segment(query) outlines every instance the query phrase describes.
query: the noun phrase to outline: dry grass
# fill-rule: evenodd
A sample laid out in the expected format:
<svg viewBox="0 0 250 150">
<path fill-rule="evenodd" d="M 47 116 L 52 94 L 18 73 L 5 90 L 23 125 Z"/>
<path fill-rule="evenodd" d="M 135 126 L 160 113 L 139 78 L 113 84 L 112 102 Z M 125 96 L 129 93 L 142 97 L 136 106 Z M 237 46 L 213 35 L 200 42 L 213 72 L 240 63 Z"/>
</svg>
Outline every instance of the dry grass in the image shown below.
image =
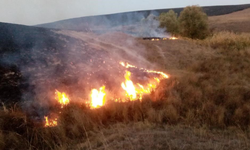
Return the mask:
<svg viewBox="0 0 250 150">
<path fill-rule="evenodd" d="M 1 126 L 0 143 L 1 149 L 250 149 L 249 141 L 250 132 L 247 130 L 243 130 L 237 127 L 231 127 L 223 130 L 214 128 L 202 121 L 201 125 L 189 126 L 197 123 L 191 121 L 201 122 L 201 120 L 194 118 L 193 113 L 187 113 L 184 117 L 181 111 L 188 104 L 182 105 L 179 100 L 173 99 L 173 91 L 162 95 L 158 92 L 160 96 L 156 96 L 156 93 L 144 98 L 142 102 L 137 101 L 125 103 L 119 103 L 109 102 L 106 106 L 99 109 L 92 110 L 84 105 L 74 104 L 70 104 L 64 109 L 59 117 L 59 125 L 55 127 L 47 128 L 37 124 L 27 118 L 25 114 L 17 110 L 13 112 L 5 112 L 1 111 Z M 190 103 L 189 108 L 195 108 L 194 104 Z M 170 98 L 160 100 L 164 95 Z M 207 109 L 206 113 L 212 114 L 211 110 Z M 198 113 L 196 112 L 197 117 L 201 119 Z M 198 112 L 200 108 L 196 108 Z"/>
<path fill-rule="evenodd" d="M 209 17 L 209 25 L 212 30 L 217 31 L 225 31 L 242 32 L 250 32 L 250 19 L 249 12 L 250 14 L 250 9 L 247 9 L 240 11 L 229 14 L 219 16 L 215 16 Z"/>
<path fill-rule="evenodd" d="M 235 49 L 239 50 L 244 49 L 250 46 L 250 34 L 248 33 L 236 33 L 225 31 L 224 32 L 220 32 L 216 33 L 210 37 L 200 42 L 203 44 L 211 47 L 215 49 L 218 48 L 230 50 L 234 50 Z"/>
<path fill-rule="evenodd" d="M 143 45 L 146 50 L 145 55 L 146 59 L 162 70 L 169 72 L 172 75 L 170 79 L 162 81 L 157 89 L 149 95 L 144 96 L 142 101 L 137 101 L 122 103 L 108 102 L 104 107 L 97 109 L 91 109 L 86 106 L 73 103 L 64 108 L 59 116 L 58 126 L 50 128 L 44 128 L 43 124 L 35 122 L 32 118 L 28 117 L 18 106 L 11 108 L 7 108 L 3 107 L 0 111 L 0 149 L 185 149 L 189 150 L 206 149 L 250 149 L 250 133 L 249 129 L 250 123 L 250 72 L 249 68 L 250 64 L 250 45 L 249 34 L 237 34 L 229 32 L 220 32 L 203 41 L 196 41 L 183 39 L 174 41 L 169 40 L 156 42 L 138 40 L 139 43 Z"/>
<path fill-rule="evenodd" d="M 181 38 L 183 39 L 176 40 L 154 41 L 152 41 L 138 40 L 139 43 L 144 45 L 145 49 L 146 49 L 145 56 L 145 57 L 150 63 L 155 65 L 155 68 L 162 70 L 166 70 L 168 73 L 172 74 L 171 72 L 175 70 L 181 71 L 182 73 L 188 70 L 184 70 L 191 64 L 203 59 L 213 57 L 214 53 L 211 48 L 210 50 L 208 47 L 204 47 L 203 45 L 199 45 L 192 41 L 194 41 L 195 40 L 185 39 Z M 175 72 L 174 75 L 176 75 Z"/>
<path fill-rule="evenodd" d="M 242 49 L 227 49 L 223 45 L 221 48 L 212 50 L 214 52 L 205 59 L 196 59 L 200 54 L 198 49 L 196 49 L 198 55 L 190 59 L 182 61 L 188 62 L 185 69 L 181 67 L 183 71 L 189 72 L 181 76 L 173 74 L 170 79 L 162 81 L 156 91 L 144 97 L 142 102 L 138 101 L 123 103 L 108 102 L 103 108 L 92 110 L 84 105 L 75 104 L 71 104 L 64 108 L 59 117 L 59 126 L 51 128 L 44 128 L 42 125 L 36 124 L 17 107 L 10 109 L 3 108 L 0 113 L 1 117 L 0 128 L 1 132 L 0 137 L 0 147 L 3 149 L 36 149 L 249 149 L 250 101 L 250 89 L 249 84 L 250 80 L 249 61 L 250 52 L 248 48 Z M 179 60 L 175 60 L 177 64 Z"/>
<path fill-rule="evenodd" d="M 249 147 L 248 141 L 245 133 L 237 129 L 232 128 L 226 131 L 215 130 L 211 130 L 204 128 L 195 128 L 186 126 L 178 125 L 174 126 L 164 125 L 160 127 L 158 126 L 146 123 L 138 122 L 139 123 L 125 125 L 123 124 L 117 124 L 108 128 L 103 129 L 96 135 L 93 137 L 97 140 L 91 144 L 93 149 L 149 149 L 147 150 L 154 149 L 162 150 L 165 149 L 173 149 L 194 150 L 201 149 L 205 150 L 212 149 L 227 149 L 231 150 L 238 149 L 248 149 Z M 87 149 L 87 142 L 77 145 L 83 149 Z"/>
</svg>

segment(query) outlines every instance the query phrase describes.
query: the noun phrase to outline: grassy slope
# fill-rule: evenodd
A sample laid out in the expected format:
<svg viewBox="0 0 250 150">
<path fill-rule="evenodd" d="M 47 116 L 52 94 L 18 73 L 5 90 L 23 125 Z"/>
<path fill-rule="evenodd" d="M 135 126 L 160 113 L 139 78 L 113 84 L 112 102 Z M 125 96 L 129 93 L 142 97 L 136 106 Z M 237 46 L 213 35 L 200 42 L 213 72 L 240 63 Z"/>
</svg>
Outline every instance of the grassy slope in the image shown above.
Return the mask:
<svg viewBox="0 0 250 150">
<path fill-rule="evenodd" d="M 249 44 L 250 34 L 235 34 L 227 32 L 222 32 L 207 40 L 199 42 L 189 40 L 163 41 L 144 41 L 139 39 L 138 42 L 145 46 L 147 59 L 169 73 L 172 77 L 176 77 L 180 85 L 176 87 L 177 97 L 181 99 L 183 104 L 188 105 L 189 112 L 186 112 L 191 116 L 186 116 L 189 123 L 194 124 L 202 120 L 202 125 L 221 126 L 241 126 L 244 122 L 249 127 L 250 101 L 250 82 L 248 66 L 250 65 L 249 59 L 250 53 Z M 154 128 L 152 131 L 150 127 L 145 129 L 141 129 L 134 131 L 130 128 L 133 132 L 119 128 L 123 134 L 118 136 L 118 140 L 113 140 L 114 133 L 110 135 L 106 135 L 101 131 L 102 135 L 100 140 L 103 142 L 101 147 L 113 149 L 119 148 L 126 149 L 136 149 L 140 148 L 147 149 L 249 149 L 249 133 L 243 132 L 237 129 L 215 130 L 200 128 L 192 128 L 190 133 L 189 128 L 184 128 L 164 126 L 163 128 Z M 240 32 L 245 32 L 249 31 L 247 26 L 243 27 L 247 21 L 249 8 L 242 11 L 222 16 L 210 17 L 211 25 L 216 24 L 215 28 L 220 32 L 222 26 L 234 24 L 231 26 L 226 26 L 225 30 L 234 31 L 239 32 L 238 29 L 242 29 Z M 200 111 L 205 114 L 201 117 L 199 114 L 191 111 Z M 216 22 L 212 19 L 222 19 Z M 96 142 L 92 143 L 95 147 Z M 195 131 L 199 132 L 198 136 Z M 243 137 L 241 140 L 238 136 Z M 145 135 L 142 137 L 139 135 Z"/>
<path fill-rule="evenodd" d="M 187 149 L 249 149 L 250 138 L 249 128 L 250 120 L 249 116 L 250 112 L 250 72 L 248 68 L 250 64 L 249 58 L 250 54 L 249 41 L 249 34 L 240 34 L 238 35 L 226 32 L 222 33 L 204 41 L 195 41 L 184 39 L 173 41 L 168 40 L 164 41 L 144 41 L 140 39 L 136 39 L 136 44 L 134 49 L 124 44 L 124 37 L 117 37 L 109 40 L 107 36 L 103 37 L 85 37 L 78 33 L 68 31 L 63 33 L 84 40 L 97 49 L 105 49 L 112 51 L 119 47 L 126 49 L 135 50 L 142 48 L 145 50 L 143 54 L 157 69 L 167 71 L 171 76 L 171 80 L 164 82 L 161 87 L 141 104 L 137 102 L 122 105 L 111 104 L 104 108 L 92 112 L 85 108 L 80 108 L 74 106 L 70 106 L 63 111 L 60 121 L 61 125 L 57 127 L 45 129 L 32 127 L 24 115 L 9 110 L 8 115 L 2 110 L 1 124 L 0 145 L 1 148 L 15 148 L 23 145 L 24 147 L 46 149 L 65 149 L 69 148 L 74 149 Z M 130 55 L 126 56 L 127 60 L 140 64 L 140 62 L 136 62 L 134 58 L 130 59 Z M 151 99 L 160 101 L 151 102 Z"/>
<path fill-rule="evenodd" d="M 246 128 L 249 124 L 249 82 L 248 76 L 249 72 L 248 68 L 249 64 L 249 49 L 236 50 L 232 47 L 228 49 L 218 47 L 215 48 L 207 46 L 206 42 L 202 43 L 195 41 L 188 40 L 164 41 L 145 41 L 138 39 L 137 42 L 144 46 L 146 53 L 147 59 L 160 69 L 170 73 L 171 80 L 164 82 L 157 92 L 148 97 L 144 98 L 143 103 L 109 104 L 105 108 L 94 111 L 72 105 L 68 106 L 62 112 L 58 127 L 45 129 L 41 128 L 34 128 L 32 123 L 22 114 L 10 111 L 8 113 L 1 111 L 3 116 L 1 124 L 2 128 L 1 141 L 0 145 L 4 148 L 15 148 L 21 145 L 25 148 L 56 149 L 167 149 L 249 149 L 249 132 Z M 81 33 L 72 35 L 70 31 L 61 33 L 76 37 L 76 35 L 82 40 L 89 41 L 89 45 L 95 46 L 100 45 L 102 49 L 107 48 L 112 51 L 117 47 L 124 38 L 120 36 L 120 42 L 112 40 L 100 41 L 94 39 L 101 39 L 101 37 L 95 38 L 80 37 Z M 150 100 L 159 100 L 153 102 Z"/>
<path fill-rule="evenodd" d="M 171 9 L 161 9 L 159 10 L 152 10 L 140 11 L 128 12 L 113 14 L 106 15 L 92 16 L 76 18 L 59 21 L 45 24 L 38 25 L 38 26 L 48 28 L 62 29 L 66 29 L 80 31 L 87 31 L 91 29 L 97 29 L 103 26 L 105 30 L 106 28 L 109 29 L 112 27 L 123 25 L 125 26 L 128 25 L 135 24 L 141 21 L 143 15 L 143 18 L 147 18 L 151 13 L 157 16 L 161 13 L 169 11 Z M 204 11 L 210 16 L 222 15 L 227 14 L 245 9 L 250 7 L 250 4 L 246 4 L 244 5 L 240 5 L 218 6 L 213 6 L 203 7 Z M 184 8 L 173 8 L 173 9 L 176 13 L 180 13 L 183 9 Z M 99 21 L 103 23 L 100 25 Z M 140 16 L 142 17 L 137 17 Z"/>
<path fill-rule="evenodd" d="M 249 12 L 250 14 L 250 9 L 247 9 L 240 11 L 229 14 L 224 15 L 216 16 L 209 17 L 209 20 L 210 28 L 216 30 L 214 31 L 230 30 L 228 31 L 239 32 L 250 32 L 250 17 Z"/>
<path fill-rule="evenodd" d="M 101 130 L 98 134 L 94 136 L 94 139 L 91 144 L 87 142 L 76 145 L 80 148 L 87 149 L 93 148 L 91 149 L 113 149 L 111 150 L 120 149 L 135 149 L 133 150 L 142 149 L 148 150 L 157 149 L 161 150 L 168 149 L 194 150 L 223 149 L 231 150 L 240 149 L 247 149 L 249 145 L 246 140 L 247 138 L 244 132 L 233 128 L 226 131 L 216 130 L 210 130 L 203 128 L 198 129 L 186 126 L 182 126 L 178 125 L 176 126 L 172 126 L 164 125 L 160 127 L 156 125 L 147 124 L 143 123 L 136 123 L 132 125 L 117 124 L 108 128 Z"/>
</svg>

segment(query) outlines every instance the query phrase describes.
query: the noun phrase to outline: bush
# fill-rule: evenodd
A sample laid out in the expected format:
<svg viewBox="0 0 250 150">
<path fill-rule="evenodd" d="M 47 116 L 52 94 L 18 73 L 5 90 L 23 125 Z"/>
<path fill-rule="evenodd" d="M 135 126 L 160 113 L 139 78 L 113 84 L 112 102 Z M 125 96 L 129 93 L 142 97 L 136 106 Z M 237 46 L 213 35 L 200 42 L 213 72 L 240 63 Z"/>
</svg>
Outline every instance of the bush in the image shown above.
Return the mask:
<svg viewBox="0 0 250 150">
<path fill-rule="evenodd" d="M 194 39 L 203 39 L 207 37 L 208 33 L 208 19 L 207 15 L 203 12 L 202 8 L 198 6 L 189 6 L 185 8 L 184 9 L 180 14 L 179 19 L 180 29 L 180 33 L 182 36 L 187 37 Z"/>
<path fill-rule="evenodd" d="M 166 28 L 167 32 L 171 33 L 173 35 L 178 35 L 179 31 L 179 25 L 177 16 L 177 12 L 176 14 L 173 10 L 170 10 L 166 13 L 164 12 L 160 14 L 159 18 L 160 24 L 160 26 Z"/>
</svg>

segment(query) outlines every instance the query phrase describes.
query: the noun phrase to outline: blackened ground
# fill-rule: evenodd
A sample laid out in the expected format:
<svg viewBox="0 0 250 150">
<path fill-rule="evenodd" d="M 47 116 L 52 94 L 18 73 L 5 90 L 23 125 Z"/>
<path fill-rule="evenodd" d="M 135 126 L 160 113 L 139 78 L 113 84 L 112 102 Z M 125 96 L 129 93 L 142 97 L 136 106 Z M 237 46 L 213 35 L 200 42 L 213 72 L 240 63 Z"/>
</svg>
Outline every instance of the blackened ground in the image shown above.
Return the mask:
<svg viewBox="0 0 250 150">
<path fill-rule="evenodd" d="M 55 34 L 48 30 L 42 28 L 38 28 L 18 25 L 2 23 L 0 23 L 0 72 L 1 72 L 0 77 L 1 82 L 0 85 L 0 100 L 3 102 L 16 102 L 21 99 L 22 91 L 29 90 L 31 85 L 27 84 L 27 75 L 25 78 L 21 73 L 20 67 L 26 66 L 35 61 L 33 57 L 35 48 L 38 50 L 44 51 L 46 54 L 48 51 L 57 50 L 57 48 L 61 46 L 63 41 L 54 38 Z"/>
<path fill-rule="evenodd" d="M 62 73 L 66 70 L 65 64 L 63 63 L 55 65 L 50 73 L 48 72 L 53 64 L 53 59 L 59 59 L 63 62 L 68 62 L 67 57 L 63 50 L 67 49 L 66 42 L 70 42 L 74 44 L 79 41 L 75 39 L 67 37 L 62 35 L 60 36 L 52 31 L 47 29 L 27 26 L 17 25 L 4 23 L 0 23 L 0 82 L 0 101 L 7 103 L 11 103 L 15 102 L 20 101 L 23 95 L 28 95 L 28 99 L 32 99 L 32 95 L 36 94 L 34 90 L 37 85 L 37 81 L 42 82 L 39 84 L 44 84 L 44 81 L 41 79 L 50 79 L 51 84 L 56 81 L 52 81 L 55 74 L 57 72 L 56 76 L 59 77 L 65 75 Z M 67 80 L 67 82 L 63 84 L 69 84 Z"/>
<path fill-rule="evenodd" d="M 18 69 L 14 66 L 0 66 L 0 99 L 1 101 L 10 100 L 11 102 L 15 102 L 21 98 L 21 91 L 20 87 L 21 75 Z"/>
<path fill-rule="evenodd" d="M 120 87 L 121 81 L 119 81 L 117 77 L 121 77 L 123 79 L 124 70 L 118 62 L 121 60 L 111 55 L 108 51 L 97 46 L 91 46 L 86 41 L 58 33 L 53 30 L 41 28 L 10 24 L 0 23 L 0 74 L 0 101 L 7 103 L 13 103 L 21 101 L 37 101 L 41 102 L 45 105 L 50 106 L 51 101 L 55 103 L 54 97 L 55 89 L 66 92 L 71 96 L 76 94 L 76 99 L 80 98 L 82 100 L 89 98 L 89 93 L 92 88 L 98 88 L 105 85 L 107 89 L 114 92 L 119 89 L 112 87 Z M 35 109 L 41 106 L 34 106 Z"/>
</svg>

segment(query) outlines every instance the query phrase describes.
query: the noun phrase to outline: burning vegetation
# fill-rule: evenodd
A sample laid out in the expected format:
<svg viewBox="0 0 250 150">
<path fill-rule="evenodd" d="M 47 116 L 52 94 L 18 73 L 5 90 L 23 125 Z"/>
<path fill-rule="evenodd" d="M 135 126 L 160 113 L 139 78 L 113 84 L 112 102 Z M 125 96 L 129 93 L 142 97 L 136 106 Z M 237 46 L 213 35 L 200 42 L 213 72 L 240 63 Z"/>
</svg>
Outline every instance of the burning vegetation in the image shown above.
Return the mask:
<svg viewBox="0 0 250 150">
<path fill-rule="evenodd" d="M 113 100 L 112 98 L 106 96 L 107 94 L 105 90 L 105 85 L 99 88 L 99 90 L 97 89 L 92 89 L 90 95 L 89 100 L 88 100 L 83 104 L 93 109 L 99 108 L 105 106 L 106 102 L 110 101 L 119 102 L 127 102 L 139 100 L 141 101 L 144 94 L 149 94 L 156 89 L 162 79 L 166 79 L 170 77 L 165 73 L 157 71 L 144 69 L 145 68 L 138 68 L 135 66 L 128 63 L 120 62 L 120 65 L 125 68 L 124 80 L 121 84 L 121 85 L 123 92 L 120 93 L 125 96 L 120 97 L 117 95 L 112 95 Z M 70 99 L 68 95 L 64 92 L 59 92 L 57 89 L 55 92 L 55 100 L 60 104 L 60 108 L 62 109 L 67 105 L 70 103 Z M 52 118 L 52 119 L 47 116 L 44 116 L 45 122 L 45 127 L 53 127 L 58 125 L 58 121 L 57 123 L 58 118 Z M 142 79 L 133 82 L 131 79 L 131 73 L 129 70 L 129 68 L 132 72 L 137 73 L 135 72 L 140 73 Z M 56 113 L 61 113 L 61 111 L 60 111 Z"/>
<path fill-rule="evenodd" d="M 174 37 L 168 37 L 170 38 L 164 37 L 165 38 L 159 37 L 145 37 L 141 39 L 145 40 L 157 41 L 161 41 L 164 40 L 162 41 L 167 40 L 176 40 L 179 38 L 172 36 Z"/>
<path fill-rule="evenodd" d="M 105 86 L 101 86 L 99 90 L 95 89 L 92 89 L 91 94 L 91 98 L 90 107 L 93 108 L 97 108 L 103 106 L 105 103 L 105 94 L 106 96 L 105 90 Z"/>
<path fill-rule="evenodd" d="M 57 101 L 58 99 L 58 101 L 61 106 L 61 108 L 62 108 L 69 103 L 69 99 L 67 95 L 63 92 L 62 93 L 57 90 L 56 89 L 55 96 L 56 94 L 55 98 Z"/>
<path fill-rule="evenodd" d="M 249 116 L 250 112 L 249 65 L 249 35 L 236 35 L 229 44 L 228 39 L 218 36 L 204 41 L 178 40 L 174 42 L 170 40 L 166 41 L 149 39 L 160 42 L 142 41 L 149 45 L 146 60 L 155 64 L 162 69 L 171 72 L 171 79 L 166 73 L 138 67 L 142 59 L 138 59 L 137 50 L 130 47 L 125 48 L 120 45 L 122 41 L 125 46 L 132 42 L 128 40 L 122 40 L 116 43 L 117 38 L 113 36 L 114 42 L 107 42 L 83 33 L 70 32 L 74 35 L 84 39 L 79 40 L 60 34 L 60 42 L 53 39 L 59 35 L 54 34 L 48 39 L 41 39 L 36 32 L 31 35 L 38 35 L 39 47 L 33 42 L 38 48 L 21 51 L 22 43 L 13 50 L 21 54 L 20 58 L 1 51 L 1 61 L 14 60 L 14 64 L 10 65 L 10 71 L 2 69 L 0 74 L 2 87 L 1 92 L 10 91 L 9 85 L 20 88 L 19 94 L 24 98 L 34 101 L 31 105 L 29 101 L 24 101 L 23 105 L 13 105 L 10 109 L 4 105 L 0 111 L 1 118 L 0 149 L 59 149 L 113 149 L 118 149 L 115 144 L 128 139 L 122 147 L 130 145 L 129 149 L 141 149 L 146 148 L 138 146 L 142 138 L 146 144 L 153 143 L 149 149 L 177 149 L 183 149 L 183 145 L 179 146 L 180 141 L 174 141 L 171 146 L 172 137 L 176 137 L 176 125 L 184 126 L 178 138 L 182 137 L 186 145 L 190 144 L 190 140 L 186 141 L 190 136 L 190 130 L 185 127 L 194 128 L 195 132 L 192 136 L 197 135 L 193 140 L 194 146 L 187 147 L 188 150 L 200 145 L 199 149 L 215 149 L 219 147 L 237 149 L 249 149 L 249 129 L 250 121 Z M 14 94 L 6 92 L 5 96 L 12 99 Z M 118 63 L 119 60 L 132 62 L 138 66 L 123 62 Z M 152 135 L 158 128 L 165 131 Z M 132 125 L 132 127 L 124 133 L 124 127 Z M 169 135 L 169 128 L 174 129 L 173 136 Z M 217 138 L 210 134 L 211 130 L 217 133 Z M 170 145 L 166 144 L 165 137 L 169 137 Z M 218 136 L 217 129 L 227 129 L 222 131 Z M 224 145 L 216 144 L 215 140 L 220 141 Z M 231 132 L 233 127 L 233 135 L 228 135 L 227 131 Z M 157 137 L 164 140 L 157 143 Z M 204 142 L 212 140 L 213 144 L 208 142 L 203 146 Z M 52 48 L 41 47 L 49 44 Z M 123 56 L 112 55 L 118 52 Z M 6 44 L 4 48 L 8 47 L 10 43 Z M 10 82 L 10 78 L 17 79 Z M 22 70 L 16 71 L 19 66 Z M 27 42 L 32 44 L 32 39 Z M 145 134 L 150 138 L 144 138 Z M 165 61 L 160 60 L 161 56 Z M 156 51 L 160 53 L 158 57 Z M 14 92 L 17 96 L 19 92 Z"/>
</svg>

